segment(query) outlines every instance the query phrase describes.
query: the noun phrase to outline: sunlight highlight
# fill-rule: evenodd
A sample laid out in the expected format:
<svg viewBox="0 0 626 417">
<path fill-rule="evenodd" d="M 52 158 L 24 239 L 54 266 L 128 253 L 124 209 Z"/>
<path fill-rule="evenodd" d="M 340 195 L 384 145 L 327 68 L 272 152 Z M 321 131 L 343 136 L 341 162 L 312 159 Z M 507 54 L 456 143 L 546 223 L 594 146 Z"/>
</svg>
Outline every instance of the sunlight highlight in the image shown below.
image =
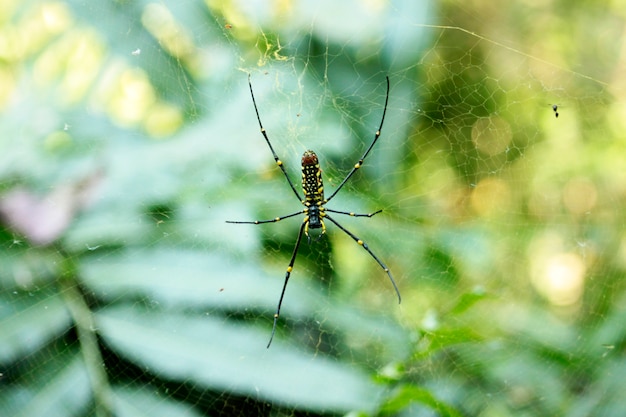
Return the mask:
<svg viewBox="0 0 626 417">
<path fill-rule="evenodd" d="M 156 99 L 156 94 L 149 82 L 148 77 L 142 69 L 125 69 L 114 79 L 114 85 L 110 89 L 106 89 L 106 94 L 109 94 L 107 108 L 108 112 L 113 116 L 116 121 L 122 125 L 130 126 L 141 122 L 146 116 L 148 109 L 152 106 Z"/>
<path fill-rule="evenodd" d="M 191 35 L 184 26 L 180 25 L 177 20 L 167 7 L 161 4 L 153 3 L 149 3 L 145 8 L 142 18 L 142 23 L 145 27 L 160 43 L 170 54 L 184 62 L 186 66 L 189 70 L 199 70 L 198 54 Z"/>
<path fill-rule="evenodd" d="M 72 19 L 66 5 L 62 3 L 44 3 L 41 7 L 41 12 L 42 20 L 47 29 L 53 32 L 58 32 L 66 29 L 72 23 Z"/>
<path fill-rule="evenodd" d="M 174 133 L 182 126 L 184 119 L 180 109 L 165 103 L 157 102 L 150 109 L 146 117 L 144 124 L 145 131 L 152 137 L 162 137 L 170 135 Z"/>
<path fill-rule="evenodd" d="M 534 241 L 531 245 L 530 259 L 531 267 L 531 281 L 536 291 L 540 294 L 554 306 L 569 306 L 580 302 L 584 291 L 585 277 L 588 268 L 580 254 L 563 250 L 563 240 L 561 236 L 555 233 L 551 233 Z"/>
<path fill-rule="evenodd" d="M 564 306 L 573 304 L 579 301 L 582 295 L 584 286 L 585 265 L 578 255 L 571 253 L 562 253 L 554 256 L 550 258 L 545 266 L 545 274 L 540 289 L 545 297 L 553 304 L 559 306 Z"/>
<path fill-rule="evenodd" d="M 568 181 L 563 190 L 563 202 L 565 207 L 573 214 L 581 215 L 587 213 L 595 207 L 598 193 L 594 183 L 586 177 L 577 177 Z"/>
<path fill-rule="evenodd" d="M 472 127 L 471 136 L 474 144 L 479 151 L 487 155 L 492 156 L 499 154 L 507 150 L 512 141 L 512 131 L 508 122 L 501 118 L 496 116 L 479 118 Z"/>
<path fill-rule="evenodd" d="M 500 213 L 506 213 L 511 203 L 512 194 L 508 183 L 500 178 L 485 178 L 480 181 L 473 190 L 470 199 L 472 207 L 476 213 L 482 216 L 496 215 Z"/>
</svg>

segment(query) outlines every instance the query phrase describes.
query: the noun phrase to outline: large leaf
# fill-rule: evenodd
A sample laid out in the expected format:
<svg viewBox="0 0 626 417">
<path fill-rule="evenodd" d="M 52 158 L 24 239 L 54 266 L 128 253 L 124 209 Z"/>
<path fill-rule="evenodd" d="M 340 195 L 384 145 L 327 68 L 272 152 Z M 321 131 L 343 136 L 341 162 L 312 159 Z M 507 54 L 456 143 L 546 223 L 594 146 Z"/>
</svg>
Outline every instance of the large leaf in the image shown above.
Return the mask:
<svg viewBox="0 0 626 417">
<path fill-rule="evenodd" d="M 11 362 L 24 355 L 32 353 L 39 349 L 47 342 L 63 333 L 71 324 L 70 317 L 61 297 L 57 294 L 34 292 L 28 294 L 18 291 L 0 295 L 0 362 Z"/>
<path fill-rule="evenodd" d="M 89 406 L 92 396 L 88 375 L 81 357 L 77 352 L 68 352 L 59 354 L 57 360 L 49 360 L 30 374 L 27 383 L 22 386 L 16 385 L 0 390 L 0 408 L 4 415 L 16 417 L 68 417 L 81 415 Z"/>
<path fill-rule="evenodd" d="M 157 376 L 168 380 L 191 383 L 218 391 L 225 390 L 306 409 L 330 412 L 344 412 L 354 409 L 373 410 L 383 390 L 373 383 L 362 370 L 321 356 L 311 356 L 310 352 L 298 351 L 277 341 L 268 350 L 262 342 L 266 340 L 267 334 L 254 327 L 239 325 L 228 325 L 220 318 L 165 314 L 159 311 L 143 311 L 127 306 L 108 307 L 96 314 L 99 332 L 107 344 L 121 355 Z"/>
</svg>

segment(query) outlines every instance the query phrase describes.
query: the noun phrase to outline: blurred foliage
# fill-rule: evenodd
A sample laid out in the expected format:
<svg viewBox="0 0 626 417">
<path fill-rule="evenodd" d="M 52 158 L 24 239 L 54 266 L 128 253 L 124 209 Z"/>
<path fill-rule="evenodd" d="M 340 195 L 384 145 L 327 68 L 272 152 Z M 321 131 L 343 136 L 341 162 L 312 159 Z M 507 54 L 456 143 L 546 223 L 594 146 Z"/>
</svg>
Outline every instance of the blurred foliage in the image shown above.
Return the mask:
<svg viewBox="0 0 626 417">
<path fill-rule="evenodd" d="M 0 414 L 13 416 L 390 415 L 409 416 L 621 416 L 626 406 L 622 374 L 626 372 L 625 177 L 624 3 L 502 2 L 423 2 L 258 2 L 253 5 L 214 1 L 149 2 L 4 1 L 0 13 L 0 106 L 3 114 L 0 141 Z M 361 169 L 332 202 L 331 208 L 365 213 L 385 209 L 372 219 L 339 219 L 390 266 L 404 298 L 399 307 L 387 276 L 361 248 L 330 223 L 325 237 L 301 245 L 271 349 L 265 347 L 299 224 L 295 219 L 263 226 L 225 224 L 225 220 L 271 219 L 300 209 L 260 134 L 246 79 L 250 72 L 262 121 L 292 180 L 299 180 L 298 158 L 305 149 L 316 149 L 322 160 L 327 191 L 336 187 L 372 140 L 383 110 L 386 74 L 391 78 L 391 96 L 381 138 Z"/>
</svg>

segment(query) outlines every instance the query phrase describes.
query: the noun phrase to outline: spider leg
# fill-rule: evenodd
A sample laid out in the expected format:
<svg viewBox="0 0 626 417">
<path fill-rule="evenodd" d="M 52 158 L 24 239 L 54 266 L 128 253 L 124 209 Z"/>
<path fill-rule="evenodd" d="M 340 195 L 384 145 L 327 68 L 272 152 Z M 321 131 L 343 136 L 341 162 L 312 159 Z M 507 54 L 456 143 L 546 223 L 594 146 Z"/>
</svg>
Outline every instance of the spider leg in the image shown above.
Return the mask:
<svg viewBox="0 0 626 417">
<path fill-rule="evenodd" d="M 265 129 L 262 124 L 257 106 L 253 92 L 253 90 L 250 78 L 250 74 L 248 74 L 248 81 L 254 107 L 261 132 L 273 155 L 275 162 L 279 167 L 287 180 L 292 190 L 300 202 L 303 200 L 293 183 L 289 177 L 283 165 L 283 162 L 280 160 L 272 146 L 268 137 Z"/>
<path fill-rule="evenodd" d="M 271 336 L 267 348 L 269 348 L 272 342 L 275 332 L 278 318 L 279 318 L 281 306 L 290 275 L 291 274 L 303 233 L 308 223 L 305 219 L 300 228 L 293 252 L 288 266 L 286 272 L 285 279 L 282 290 L 278 305 L 276 312 L 274 316 L 273 326 Z"/>
<path fill-rule="evenodd" d="M 335 190 L 325 201 L 325 203 L 330 201 L 339 191 L 351 177 L 362 165 L 365 159 L 368 155 L 380 137 L 386 113 L 389 96 L 390 85 L 389 81 L 389 77 L 387 75 L 386 79 L 387 89 L 383 113 L 380 125 L 378 129 L 375 133 L 374 139 L 370 145 L 362 156 L 352 169 Z"/>
<path fill-rule="evenodd" d="M 330 216 L 327 215 L 324 217 L 332 222 L 344 232 L 348 235 L 358 244 L 364 248 L 381 267 L 387 274 L 394 288 L 398 298 L 399 303 L 401 303 L 401 298 L 399 290 L 393 277 L 389 269 L 371 250 L 367 244 L 341 225 Z"/>
<path fill-rule="evenodd" d="M 352 212 L 339 211 L 326 208 L 325 207 L 325 211 L 340 214 L 346 215 L 354 217 L 371 217 L 382 212 L 382 209 L 376 211 L 376 212 L 365 214 L 360 214 Z"/>
<path fill-rule="evenodd" d="M 282 220 L 288 218 L 293 217 L 297 215 L 299 215 L 305 212 L 305 210 L 302 210 L 297 212 L 283 216 L 268 220 L 242 221 L 226 221 L 226 223 L 237 224 L 257 224 L 274 223 Z"/>
</svg>

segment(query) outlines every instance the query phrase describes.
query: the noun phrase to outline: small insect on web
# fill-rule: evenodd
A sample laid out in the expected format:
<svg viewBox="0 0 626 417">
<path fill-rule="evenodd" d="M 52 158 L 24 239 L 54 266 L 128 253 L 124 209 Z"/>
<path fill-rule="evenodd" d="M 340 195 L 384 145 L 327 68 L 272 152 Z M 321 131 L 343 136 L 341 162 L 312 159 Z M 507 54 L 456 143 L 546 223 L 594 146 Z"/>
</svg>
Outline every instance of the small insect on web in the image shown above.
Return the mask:
<svg viewBox="0 0 626 417">
<path fill-rule="evenodd" d="M 558 113 L 559 105 L 555 104 L 551 104 L 551 106 L 556 118 L 560 117 L 559 116 L 559 111 Z"/>
<path fill-rule="evenodd" d="M 284 219 L 303 214 L 304 218 L 299 230 L 294 248 L 287 268 L 282 290 L 274 318 L 272 332 L 267 348 L 271 345 L 275 332 L 285 292 L 296 258 L 303 233 L 310 242 L 309 229 L 321 229 L 320 239 L 326 232 L 325 219 L 329 220 L 367 251 L 389 277 L 400 303 L 401 299 L 400 293 L 395 281 L 388 267 L 374 253 L 365 242 L 341 225 L 327 213 L 332 213 L 356 217 L 371 217 L 381 212 L 381 210 L 366 214 L 359 214 L 351 212 L 335 210 L 324 207 L 328 202 L 333 199 L 352 176 L 362 166 L 364 161 L 380 137 L 386 113 L 390 88 L 389 77 L 385 77 L 387 88 L 381 122 L 372 142 L 358 161 L 335 190 L 328 198 L 324 198 L 324 190 L 321 170 L 318 158 L 315 152 L 311 150 L 305 151 L 301 160 L 302 172 L 302 183 L 304 198 L 302 198 L 286 171 L 282 162 L 277 155 L 262 124 L 249 75 L 248 76 L 249 87 L 260 130 L 274 158 L 275 162 L 281 170 L 293 192 L 304 207 L 302 210 L 268 220 L 246 221 L 227 221 L 227 223 L 242 224 L 257 224 L 274 223 Z"/>
</svg>

